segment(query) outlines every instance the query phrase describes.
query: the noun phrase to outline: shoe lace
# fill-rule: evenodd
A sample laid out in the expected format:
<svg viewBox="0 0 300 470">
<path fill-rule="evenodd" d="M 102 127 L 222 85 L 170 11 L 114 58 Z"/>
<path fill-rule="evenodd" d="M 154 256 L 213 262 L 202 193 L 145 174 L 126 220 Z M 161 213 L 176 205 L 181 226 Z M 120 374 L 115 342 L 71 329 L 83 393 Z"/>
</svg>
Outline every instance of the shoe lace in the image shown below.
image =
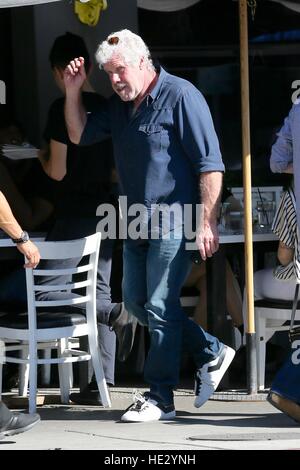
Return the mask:
<svg viewBox="0 0 300 470">
<path fill-rule="evenodd" d="M 200 393 L 201 388 L 202 384 L 201 375 L 200 371 L 197 371 L 195 375 L 195 391 L 194 389 L 195 395 L 199 395 Z"/>
<path fill-rule="evenodd" d="M 144 410 L 149 406 L 147 402 L 147 398 L 146 397 L 136 390 L 134 390 L 132 394 L 133 402 L 133 403 L 128 409 L 129 411 L 129 409 L 133 411 L 140 412 Z"/>
</svg>

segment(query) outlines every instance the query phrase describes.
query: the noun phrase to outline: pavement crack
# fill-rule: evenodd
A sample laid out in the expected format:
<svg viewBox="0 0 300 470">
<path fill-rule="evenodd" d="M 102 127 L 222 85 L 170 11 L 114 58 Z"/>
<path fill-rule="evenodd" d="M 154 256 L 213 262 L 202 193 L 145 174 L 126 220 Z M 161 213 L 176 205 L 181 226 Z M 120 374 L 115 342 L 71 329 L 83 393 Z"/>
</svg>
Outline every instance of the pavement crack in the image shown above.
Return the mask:
<svg viewBox="0 0 300 470">
<path fill-rule="evenodd" d="M 130 442 L 135 442 L 149 444 L 155 444 L 173 446 L 184 446 L 188 448 L 193 448 L 197 449 L 204 448 L 208 448 L 216 450 L 224 450 L 219 447 L 214 446 L 214 447 L 201 444 L 198 445 L 193 443 L 185 443 L 179 442 L 181 443 L 163 441 L 149 440 L 144 439 L 126 438 L 100 434 L 87 432 L 70 430 L 66 430 L 65 432 L 84 435 L 93 437 L 97 437 L 111 440 L 115 440 L 125 442 L 125 441 Z"/>
</svg>

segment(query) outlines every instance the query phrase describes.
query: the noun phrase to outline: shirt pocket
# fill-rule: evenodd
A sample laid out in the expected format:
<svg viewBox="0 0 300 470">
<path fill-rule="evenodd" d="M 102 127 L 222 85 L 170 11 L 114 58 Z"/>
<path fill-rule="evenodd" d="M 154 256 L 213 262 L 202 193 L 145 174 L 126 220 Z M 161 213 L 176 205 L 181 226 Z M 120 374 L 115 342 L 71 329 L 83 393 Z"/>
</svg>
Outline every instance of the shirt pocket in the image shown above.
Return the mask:
<svg viewBox="0 0 300 470">
<path fill-rule="evenodd" d="M 156 153 L 161 151 L 162 145 L 162 140 L 163 126 L 155 124 L 141 124 L 138 129 L 139 139 L 140 142 L 143 147 L 148 149 L 152 153 Z"/>
</svg>

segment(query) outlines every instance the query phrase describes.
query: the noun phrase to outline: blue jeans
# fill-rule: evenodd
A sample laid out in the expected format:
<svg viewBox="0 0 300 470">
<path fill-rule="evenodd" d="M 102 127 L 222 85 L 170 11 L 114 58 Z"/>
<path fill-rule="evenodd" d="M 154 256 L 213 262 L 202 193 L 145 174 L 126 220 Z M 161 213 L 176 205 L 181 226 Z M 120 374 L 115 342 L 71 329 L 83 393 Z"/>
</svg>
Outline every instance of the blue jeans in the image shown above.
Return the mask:
<svg viewBox="0 0 300 470">
<path fill-rule="evenodd" d="M 192 356 L 198 368 L 215 358 L 220 352 L 222 346 L 216 338 L 210 335 L 194 322 L 188 318 L 180 305 L 180 292 L 191 266 L 190 252 L 185 251 L 185 239 L 151 239 L 138 241 L 127 240 L 124 245 L 123 299 L 129 312 L 136 316 L 141 324 L 148 327 L 150 335 L 150 346 L 144 369 L 144 377 L 146 382 L 150 384 L 150 396 L 154 398 L 160 403 L 166 406 L 173 404 L 173 388 L 178 384 L 180 367 L 181 350 L 186 349 Z"/>
</svg>

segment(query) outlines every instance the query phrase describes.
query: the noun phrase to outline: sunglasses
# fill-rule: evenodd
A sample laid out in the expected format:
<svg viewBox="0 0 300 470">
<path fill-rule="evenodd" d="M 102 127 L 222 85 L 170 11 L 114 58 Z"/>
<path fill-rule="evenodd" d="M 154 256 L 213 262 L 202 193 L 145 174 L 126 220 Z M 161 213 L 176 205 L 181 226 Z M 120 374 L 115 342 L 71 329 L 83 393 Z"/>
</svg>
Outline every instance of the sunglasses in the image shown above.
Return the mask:
<svg viewBox="0 0 300 470">
<path fill-rule="evenodd" d="M 107 40 L 108 44 L 111 45 L 117 45 L 119 42 L 119 37 L 115 36 L 113 36 L 108 39 Z"/>
</svg>

